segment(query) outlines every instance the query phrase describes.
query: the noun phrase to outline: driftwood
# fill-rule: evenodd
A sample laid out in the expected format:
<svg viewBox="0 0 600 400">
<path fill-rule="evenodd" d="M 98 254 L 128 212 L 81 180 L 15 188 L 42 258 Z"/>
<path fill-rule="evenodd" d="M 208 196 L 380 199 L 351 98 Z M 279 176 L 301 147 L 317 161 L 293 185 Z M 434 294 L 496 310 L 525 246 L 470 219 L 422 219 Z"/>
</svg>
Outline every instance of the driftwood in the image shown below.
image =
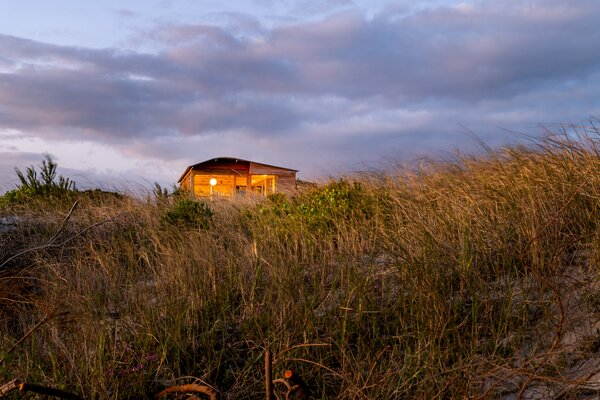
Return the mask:
<svg viewBox="0 0 600 400">
<path fill-rule="evenodd" d="M 0 398 L 4 397 L 10 393 L 11 392 L 18 389 L 19 388 L 19 384 L 20 382 L 16 379 L 13 380 L 1 386 L 0 387 Z"/>
<path fill-rule="evenodd" d="M 208 396 L 212 400 L 218 400 L 218 392 L 214 389 L 204 385 L 194 384 L 185 384 L 187 385 L 176 386 L 172 386 L 163 390 L 155 396 L 155 399 L 158 399 L 172 393 L 197 393 L 202 394 Z"/>
<path fill-rule="evenodd" d="M 60 389 L 49 387 L 34 384 L 24 383 L 19 384 L 19 390 L 22 392 L 32 392 L 49 396 L 57 397 L 69 400 L 83 400 L 80 396 Z"/>
<path fill-rule="evenodd" d="M 300 376 L 291 370 L 285 370 L 283 378 L 272 380 L 272 355 L 268 350 L 265 355 L 265 379 L 267 399 L 271 400 L 275 399 L 280 400 L 280 398 L 274 391 L 275 384 L 282 384 L 286 387 L 285 400 L 295 399 L 302 400 L 306 400 L 310 396 L 308 388 Z M 60 398 L 70 400 L 84 400 L 80 396 L 60 389 L 29 383 L 20 382 L 17 378 L 0 386 L 0 400 L 17 389 L 21 392 L 31 392 Z M 197 395 L 202 395 L 206 396 L 211 400 L 219 400 L 219 392 L 209 386 L 197 384 L 186 384 L 184 385 L 172 386 L 165 389 L 158 393 L 154 398 L 157 400 L 171 394 L 187 394 L 191 398 L 201 398 Z"/>
<path fill-rule="evenodd" d="M 285 385 L 287 389 L 284 400 L 298 399 L 296 400 L 306 400 L 310 395 L 308 388 L 300 376 L 296 374 L 291 370 L 286 370 L 284 373 L 284 378 L 280 378 L 273 380 L 273 384 L 279 383 Z M 279 396 L 275 394 L 276 400 L 281 400 Z"/>
<path fill-rule="evenodd" d="M 268 349 L 265 354 L 265 380 L 266 396 L 266 400 L 273 400 L 274 396 L 273 388 L 272 371 L 272 354 Z"/>
<path fill-rule="evenodd" d="M 268 349 L 265 353 L 265 382 L 266 400 L 283 400 L 275 390 L 276 384 L 281 384 L 285 386 L 286 390 L 283 399 L 286 400 L 307 400 L 310 396 L 310 391 L 300 375 L 291 370 L 285 370 L 283 378 L 273 379 L 272 374 L 273 355 Z M 192 384 L 185 384 L 187 385 L 173 386 L 169 387 L 158 393 L 154 398 L 157 400 L 169 394 L 186 394 L 193 398 L 199 398 L 193 394 L 195 393 L 201 394 L 207 396 L 212 400 L 219 400 L 219 394 L 216 390 L 206 385 Z"/>
<path fill-rule="evenodd" d="M 21 392 L 31 392 L 41 394 L 48 396 L 52 396 L 64 399 L 71 400 L 83 400 L 80 396 L 60 389 L 29 383 L 23 383 L 16 379 L 15 379 L 1 386 L 0 387 L 0 398 L 7 396 L 10 393 L 15 390 L 19 390 Z"/>
</svg>

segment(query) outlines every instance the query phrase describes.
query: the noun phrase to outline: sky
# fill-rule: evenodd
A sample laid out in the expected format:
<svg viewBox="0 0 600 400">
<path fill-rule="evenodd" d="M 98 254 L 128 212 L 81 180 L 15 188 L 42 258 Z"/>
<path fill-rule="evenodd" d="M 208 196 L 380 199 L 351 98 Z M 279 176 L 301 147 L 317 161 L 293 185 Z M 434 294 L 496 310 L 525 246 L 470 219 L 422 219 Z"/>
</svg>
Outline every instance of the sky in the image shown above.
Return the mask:
<svg viewBox="0 0 600 400">
<path fill-rule="evenodd" d="M 600 115 L 600 2 L 596 0 L 468 0 L 464 1 L 304 0 L 105 0 L 98 2 L 71 0 L 0 0 L 0 193 L 15 187 L 15 169 L 38 164 L 46 153 L 54 157 L 62 174 L 71 177 L 81 187 L 127 188 L 135 191 L 158 182 L 170 188 L 188 165 L 219 156 L 232 156 L 300 170 L 299 178 L 314 179 L 366 170 L 418 159 L 481 150 L 479 143 L 495 148 L 566 126 L 582 126 Z"/>
</svg>

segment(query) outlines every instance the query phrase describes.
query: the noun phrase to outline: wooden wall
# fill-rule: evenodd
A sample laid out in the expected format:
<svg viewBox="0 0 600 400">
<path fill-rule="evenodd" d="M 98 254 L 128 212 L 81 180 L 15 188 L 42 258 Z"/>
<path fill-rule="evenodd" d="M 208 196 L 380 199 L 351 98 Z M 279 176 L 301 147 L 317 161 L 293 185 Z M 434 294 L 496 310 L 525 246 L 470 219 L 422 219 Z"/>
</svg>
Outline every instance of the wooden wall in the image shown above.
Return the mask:
<svg viewBox="0 0 600 400">
<path fill-rule="evenodd" d="M 276 191 L 281 193 L 292 194 L 296 191 L 297 187 L 296 186 L 296 182 L 295 173 L 292 175 L 284 175 L 278 176 L 276 184 Z"/>
<path fill-rule="evenodd" d="M 247 174 L 250 167 L 249 163 L 244 163 L 240 162 L 236 163 L 230 162 L 207 162 L 209 163 L 204 163 L 196 169 L 197 171 L 210 172 L 221 172 L 225 173 L 230 174 L 234 171 L 236 171 L 243 175 Z"/>
<path fill-rule="evenodd" d="M 233 195 L 236 190 L 236 186 L 245 186 L 247 181 L 246 176 L 228 175 L 220 173 L 208 173 L 205 171 L 198 172 L 194 170 L 194 194 L 198 196 L 209 196 L 211 192 L 210 178 L 214 178 L 217 180 L 217 184 L 212 187 L 212 193 L 216 195 Z"/>
<path fill-rule="evenodd" d="M 190 170 L 185 176 L 181 182 L 180 186 L 181 188 L 182 189 L 186 191 L 190 191 L 190 174 L 192 171 Z"/>
<path fill-rule="evenodd" d="M 258 174 L 272 175 L 270 174 L 277 175 L 287 175 L 291 174 L 295 175 L 294 171 L 282 168 L 254 163 L 250 163 L 250 173 L 260 175 Z"/>
<path fill-rule="evenodd" d="M 276 192 L 291 194 L 296 190 L 296 172 L 292 170 L 277 167 L 254 163 L 250 163 L 250 173 L 254 175 L 255 174 L 276 175 Z"/>
<path fill-rule="evenodd" d="M 279 192 L 291 194 L 296 190 L 296 172 L 288 169 L 251 162 L 235 162 L 224 160 L 225 161 L 210 162 L 202 163 L 195 168 L 188 172 L 181 182 L 181 189 L 190 190 L 190 174 L 193 174 L 194 182 L 193 193 L 197 196 L 210 196 L 211 192 L 210 179 L 214 177 L 217 179 L 217 184 L 212 189 L 212 194 L 223 195 L 232 195 L 236 193 L 236 187 L 247 186 L 247 178 L 249 174 L 254 175 L 270 175 L 275 177 L 275 192 Z M 271 193 L 271 190 L 265 187 L 264 193 Z M 252 188 L 247 187 L 247 191 L 251 192 Z"/>
</svg>

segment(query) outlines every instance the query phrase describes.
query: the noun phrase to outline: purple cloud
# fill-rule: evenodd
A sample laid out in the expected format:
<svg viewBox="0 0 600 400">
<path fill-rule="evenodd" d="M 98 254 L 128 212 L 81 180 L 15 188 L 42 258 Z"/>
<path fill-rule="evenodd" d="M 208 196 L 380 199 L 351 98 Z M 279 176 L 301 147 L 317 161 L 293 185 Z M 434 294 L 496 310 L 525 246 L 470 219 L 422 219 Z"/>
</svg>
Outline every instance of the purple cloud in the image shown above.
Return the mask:
<svg viewBox="0 0 600 400">
<path fill-rule="evenodd" d="M 503 128 L 520 129 L 546 123 L 579 121 L 600 112 L 600 52 L 599 2 L 582 0 L 566 3 L 556 0 L 526 5 L 509 1 L 488 1 L 415 9 L 392 6 L 370 17 L 343 0 L 327 2 L 333 9 L 352 9 L 314 21 L 264 26 L 255 17 L 232 14 L 228 25 L 190 24 L 161 25 L 144 34 L 151 52 L 61 46 L 0 34 L 0 129 L 16 129 L 23 135 L 45 138 L 86 140 L 128 148 L 142 157 L 156 144 L 170 142 L 170 150 L 161 154 L 159 144 L 152 149 L 154 157 L 167 159 L 180 151 L 198 159 L 209 158 L 220 149 L 249 158 L 265 157 L 293 142 L 295 168 L 307 169 L 307 154 L 343 164 L 350 158 L 389 156 L 393 153 L 445 148 L 460 144 L 465 131 L 472 130 L 490 142 L 497 142 Z M 217 143 L 200 154 L 185 150 L 197 138 L 209 138 Z"/>
</svg>

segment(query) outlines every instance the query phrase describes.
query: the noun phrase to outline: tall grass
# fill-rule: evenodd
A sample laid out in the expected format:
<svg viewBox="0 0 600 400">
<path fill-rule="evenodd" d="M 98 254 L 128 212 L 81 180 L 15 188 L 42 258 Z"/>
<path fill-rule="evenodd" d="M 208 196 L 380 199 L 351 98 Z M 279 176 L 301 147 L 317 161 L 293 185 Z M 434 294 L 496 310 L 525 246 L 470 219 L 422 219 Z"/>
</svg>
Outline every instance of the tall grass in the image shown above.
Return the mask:
<svg viewBox="0 0 600 400">
<path fill-rule="evenodd" d="M 288 367 L 300 371 L 316 398 L 364 399 L 371 398 L 442 398 L 491 397 L 548 384 L 556 391 L 575 378 L 566 372 L 598 352 L 600 339 L 592 328 L 599 320 L 598 256 L 600 252 L 600 145 L 592 135 L 571 140 L 566 136 L 473 157 L 408 169 L 362 175 L 309 188 L 290 198 L 279 194 L 263 200 L 211 201 L 197 208 L 174 198 L 142 201 L 124 197 L 79 195 L 80 203 L 52 247 L 43 247 L 58 229 L 73 200 L 3 206 L 2 215 L 21 214 L 20 229 L 11 233 L 2 254 L 6 257 L 28 247 L 43 246 L 9 262 L 0 273 L 0 348 L 7 349 L 45 316 L 50 318 L 0 364 L 0 379 L 20 378 L 61 387 L 68 387 L 88 398 L 146 398 L 168 385 L 200 379 L 233 399 L 262 398 L 262 358 L 265 348 L 274 352 L 276 376 Z"/>
</svg>

